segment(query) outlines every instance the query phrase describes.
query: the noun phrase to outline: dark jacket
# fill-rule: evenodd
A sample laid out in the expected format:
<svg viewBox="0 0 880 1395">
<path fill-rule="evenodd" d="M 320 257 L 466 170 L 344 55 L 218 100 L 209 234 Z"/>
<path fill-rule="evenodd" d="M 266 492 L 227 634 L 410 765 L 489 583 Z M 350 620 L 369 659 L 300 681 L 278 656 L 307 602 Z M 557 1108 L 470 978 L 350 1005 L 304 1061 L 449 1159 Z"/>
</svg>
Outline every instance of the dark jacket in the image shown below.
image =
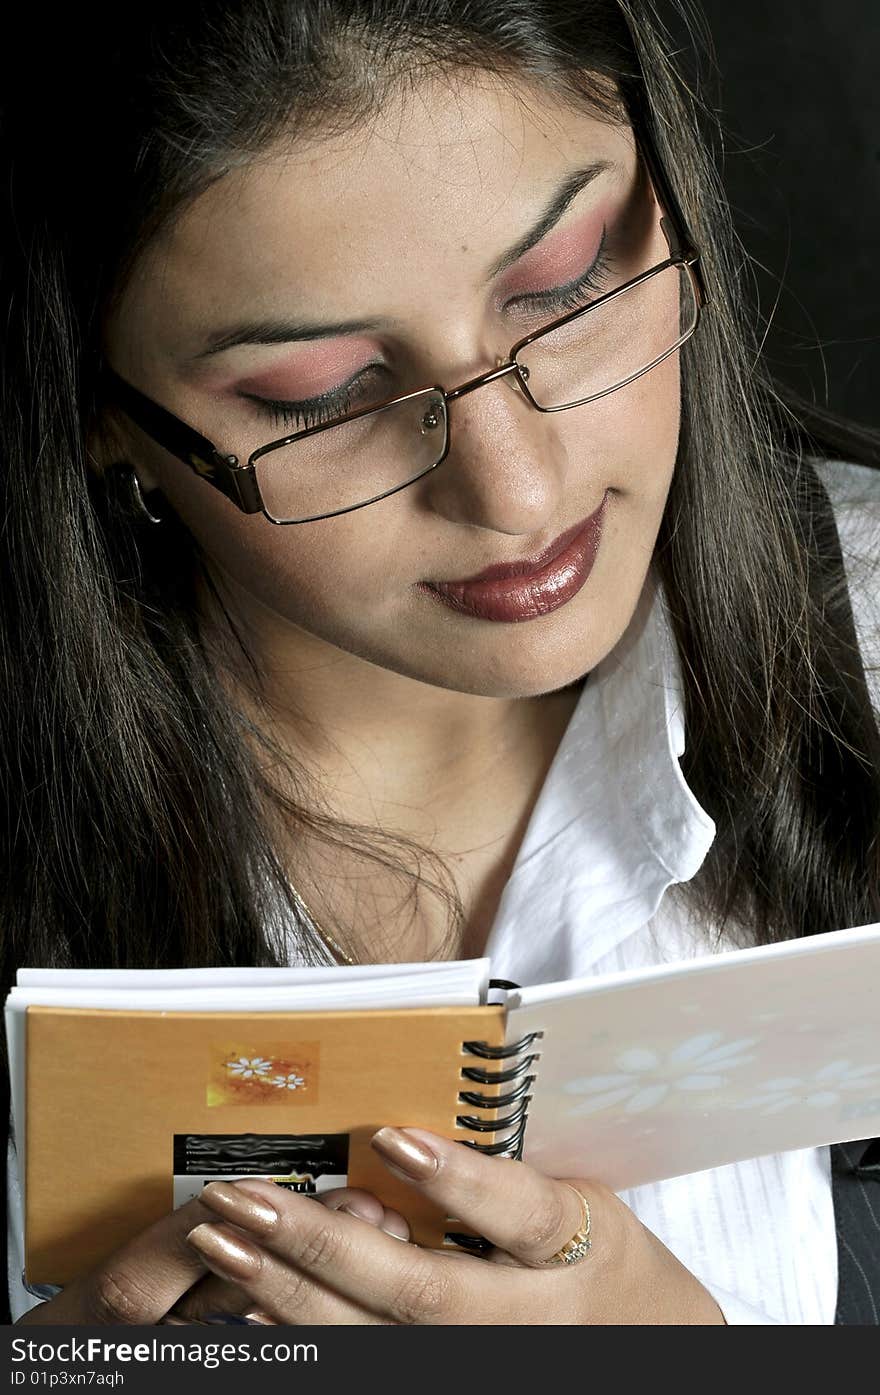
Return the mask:
<svg viewBox="0 0 880 1395">
<path fill-rule="evenodd" d="M 839 1274 L 837 1311 L 835 1321 L 836 1325 L 880 1325 L 880 1139 L 836 1145 L 831 1148 L 832 1182 L 837 1233 Z"/>
</svg>

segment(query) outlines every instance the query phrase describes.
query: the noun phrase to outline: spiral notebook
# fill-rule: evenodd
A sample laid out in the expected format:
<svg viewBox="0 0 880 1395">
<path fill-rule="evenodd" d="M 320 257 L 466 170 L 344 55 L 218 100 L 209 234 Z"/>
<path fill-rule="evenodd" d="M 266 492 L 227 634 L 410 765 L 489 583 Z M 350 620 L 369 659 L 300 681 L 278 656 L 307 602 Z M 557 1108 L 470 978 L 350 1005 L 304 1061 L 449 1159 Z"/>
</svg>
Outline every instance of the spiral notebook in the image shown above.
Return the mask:
<svg viewBox="0 0 880 1395">
<path fill-rule="evenodd" d="M 490 961 L 289 970 L 21 971 L 6 1004 L 15 1133 L 25 1197 L 26 1275 L 31 1283 L 66 1283 L 213 1179 L 261 1176 L 313 1195 L 342 1184 L 366 1187 L 407 1216 L 418 1244 L 479 1246 L 481 1239 L 388 1172 L 368 1144 L 373 1131 L 386 1124 L 422 1126 L 492 1154 L 521 1158 L 554 1176 L 592 1177 L 617 1190 L 758 1155 L 880 1135 L 880 924 L 773 946 L 716 954 L 652 968 L 525 987 L 490 979 Z"/>
</svg>

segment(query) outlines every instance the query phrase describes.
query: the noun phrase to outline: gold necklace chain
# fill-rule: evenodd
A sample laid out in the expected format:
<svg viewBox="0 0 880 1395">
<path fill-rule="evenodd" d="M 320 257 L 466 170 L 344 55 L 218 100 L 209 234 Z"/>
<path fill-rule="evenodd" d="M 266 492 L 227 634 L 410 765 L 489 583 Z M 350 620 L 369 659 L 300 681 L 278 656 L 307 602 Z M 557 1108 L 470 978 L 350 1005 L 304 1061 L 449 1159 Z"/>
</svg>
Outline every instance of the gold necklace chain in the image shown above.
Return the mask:
<svg viewBox="0 0 880 1395">
<path fill-rule="evenodd" d="M 292 887 L 296 900 L 307 915 L 312 928 L 327 948 L 333 952 L 344 965 L 355 966 L 356 961 L 348 955 L 329 933 L 322 926 L 317 920 L 313 912 L 296 887 Z"/>
</svg>

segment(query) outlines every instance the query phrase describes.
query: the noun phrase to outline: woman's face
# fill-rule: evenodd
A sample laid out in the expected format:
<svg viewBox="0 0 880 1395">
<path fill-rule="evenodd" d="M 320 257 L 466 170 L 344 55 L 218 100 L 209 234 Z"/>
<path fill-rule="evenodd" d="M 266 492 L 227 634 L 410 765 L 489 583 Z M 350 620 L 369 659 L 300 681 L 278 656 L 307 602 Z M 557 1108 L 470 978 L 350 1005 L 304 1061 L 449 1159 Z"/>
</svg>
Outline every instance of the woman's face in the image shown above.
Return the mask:
<svg viewBox="0 0 880 1395">
<path fill-rule="evenodd" d="M 356 380 L 354 406 L 434 384 L 453 387 L 495 366 L 515 341 L 668 254 L 652 192 L 639 171 L 631 133 L 574 109 L 544 88 L 472 75 L 418 85 L 385 106 L 377 118 L 342 137 L 298 141 L 216 181 L 142 259 L 106 331 L 107 356 L 121 375 L 239 459 L 304 425 L 264 404 L 312 399 Z M 261 515 L 247 516 L 132 426 L 127 444 L 145 488 L 160 487 L 191 531 L 255 647 L 287 671 L 353 658 L 355 681 L 369 682 L 374 667 L 437 687 L 494 697 L 528 697 L 558 689 L 590 670 L 616 644 L 631 618 L 648 569 L 674 467 L 679 427 L 679 365 L 677 354 L 607 397 L 563 412 L 538 413 L 508 375 L 449 404 L 450 451 L 442 464 L 414 484 L 366 508 L 298 526 L 276 526 Z M 423 583 L 469 578 L 493 566 L 534 559 L 598 508 L 605 500 L 601 538 L 586 582 L 563 587 L 556 605 L 539 586 L 531 612 L 514 601 L 510 619 L 459 609 Z M 527 239 L 575 172 L 598 165 L 551 227 L 512 262 L 508 254 Z M 594 269 L 591 289 L 571 291 L 603 252 L 609 270 Z M 652 325 L 620 321 L 613 333 L 651 336 Z M 247 342 L 216 346 L 243 326 L 262 326 Z M 311 326 L 309 338 L 290 338 L 292 324 Z M 608 353 L 608 330 L 596 338 L 597 352 Z"/>
</svg>

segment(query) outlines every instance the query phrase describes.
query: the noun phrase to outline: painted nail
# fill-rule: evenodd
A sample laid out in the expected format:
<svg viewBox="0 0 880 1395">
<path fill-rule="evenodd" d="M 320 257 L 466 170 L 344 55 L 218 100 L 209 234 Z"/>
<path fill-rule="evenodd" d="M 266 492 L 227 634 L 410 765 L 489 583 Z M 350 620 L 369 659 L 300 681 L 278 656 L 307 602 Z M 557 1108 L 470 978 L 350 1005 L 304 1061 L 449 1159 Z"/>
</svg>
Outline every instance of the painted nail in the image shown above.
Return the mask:
<svg viewBox="0 0 880 1395">
<path fill-rule="evenodd" d="M 418 1143 L 398 1129 L 385 1126 L 372 1137 L 371 1144 L 384 1160 L 395 1168 L 410 1180 L 424 1181 L 437 1172 L 439 1162 L 437 1156 L 422 1143 Z"/>
<path fill-rule="evenodd" d="M 222 1182 L 213 1182 L 203 1189 L 200 1198 L 205 1204 L 239 1226 L 262 1233 L 274 1227 L 278 1220 L 278 1213 L 266 1200 L 233 1185 Z"/>
<path fill-rule="evenodd" d="M 234 1238 L 211 1223 L 202 1223 L 189 1232 L 185 1239 L 195 1248 L 209 1268 L 221 1276 L 236 1279 L 251 1279 L 262 1267 L 262 1257 L 255 1247 L 245 1240 Z"/>
</svg>

